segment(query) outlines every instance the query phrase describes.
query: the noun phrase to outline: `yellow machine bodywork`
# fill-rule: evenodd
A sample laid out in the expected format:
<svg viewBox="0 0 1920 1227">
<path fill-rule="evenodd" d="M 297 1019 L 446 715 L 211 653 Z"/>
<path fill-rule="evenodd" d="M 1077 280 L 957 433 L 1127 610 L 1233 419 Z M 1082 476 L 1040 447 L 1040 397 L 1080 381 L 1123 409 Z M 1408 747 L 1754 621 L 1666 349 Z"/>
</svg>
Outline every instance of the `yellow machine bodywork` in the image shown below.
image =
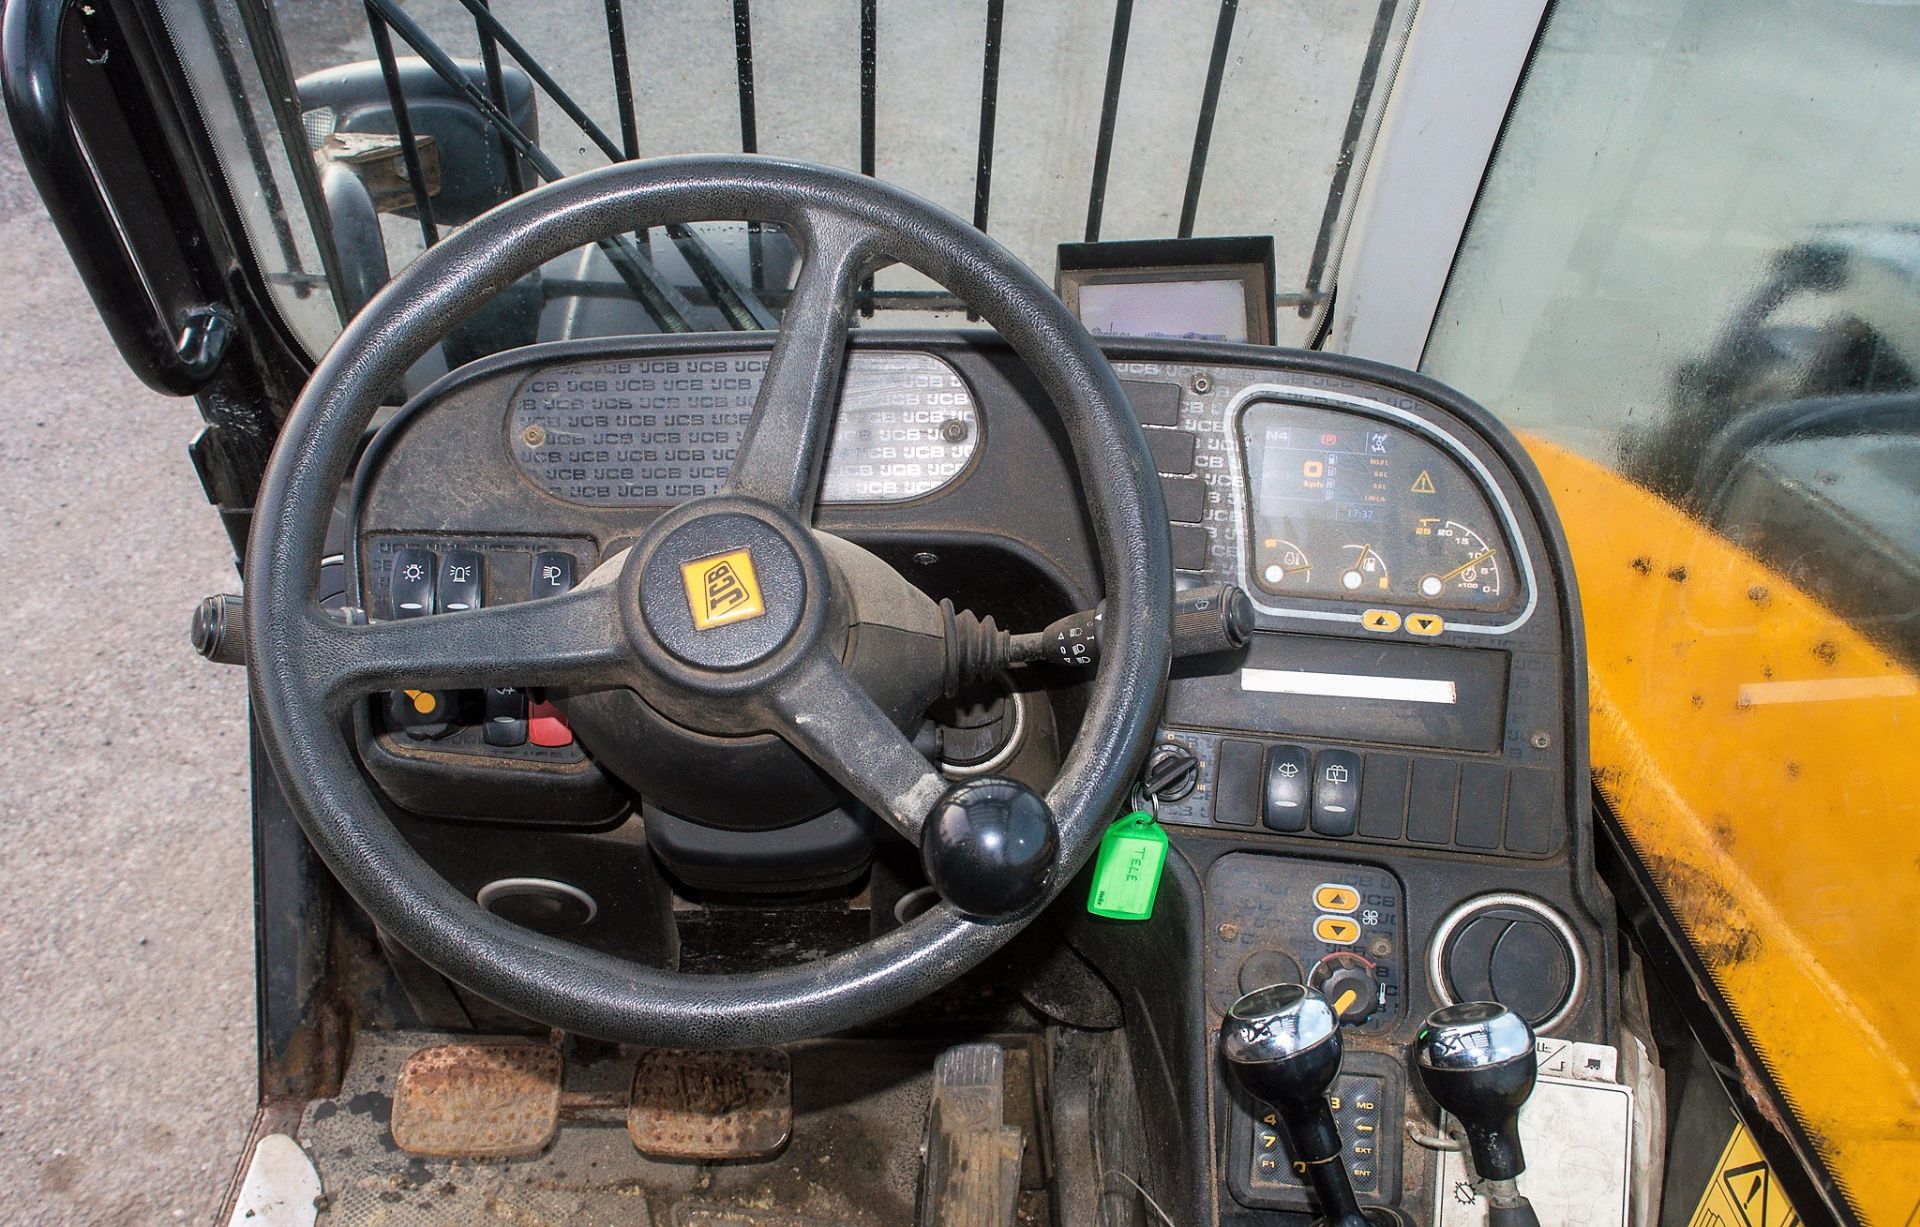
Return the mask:
<svg viewBox="0 0 1920 1227">
<path fill-rule="evenodd" d="M 1594 777 L 1637 855 L 1819 1154 L 1864 1222 L 1909 1224 L 1920 1207 L 1920 868 L 1920 678 L 1802 590 L 1670 503 L 1603 466 L 1537 437 L 1525 441 L 1554 496 L 1570 542 L 1586 616 Z"/>
</svg>

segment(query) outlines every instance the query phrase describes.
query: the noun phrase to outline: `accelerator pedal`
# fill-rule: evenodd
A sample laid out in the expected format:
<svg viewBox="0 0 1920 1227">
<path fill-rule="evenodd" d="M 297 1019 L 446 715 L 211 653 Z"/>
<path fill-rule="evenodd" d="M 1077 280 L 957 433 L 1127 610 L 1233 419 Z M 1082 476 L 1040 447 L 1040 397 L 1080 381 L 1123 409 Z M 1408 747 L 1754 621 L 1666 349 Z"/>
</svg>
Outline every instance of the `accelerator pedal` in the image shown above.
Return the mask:
<svg viewBox="0 0 1920 1227">
<path fill-rule="evenodd" d="M 398 1077 L 393 1100 L 391 1131 L 395 1144 L 408 1153 L 430 1157 L 511 1158 L 538 1154 L 553 1140 L 560 1118 L 563 1061 L 559 1050 L 551 1045 L 519 1042 L 443 1044 L 419 1049 L 407 1059 Z"/>
<path fill-rule="evenodd" d="M 1018 1203 L 1024 1136 L 1019 1126 L 1005 1123 L 1004 1052 L 996 1043 L 977 1043 L 950 1047 L 935 1062 L 924 1144 L 925 1161 L 919 1199 L 916 1227 L 1013 1227 Z"/>
<path fill-rule="evenodd" d="M 792 1127 L 792 1095 L 790 1063 L 786 1053 L 777 1049 L 722 1051 L 652 1049 L 642 1054 L 636 1067 L 627 1110 L 627 1129 L 636 1148 L 648 1157 L 713 1161 L 761 1158 L 777 1153 L 788 1142 Z"/>
</svg>

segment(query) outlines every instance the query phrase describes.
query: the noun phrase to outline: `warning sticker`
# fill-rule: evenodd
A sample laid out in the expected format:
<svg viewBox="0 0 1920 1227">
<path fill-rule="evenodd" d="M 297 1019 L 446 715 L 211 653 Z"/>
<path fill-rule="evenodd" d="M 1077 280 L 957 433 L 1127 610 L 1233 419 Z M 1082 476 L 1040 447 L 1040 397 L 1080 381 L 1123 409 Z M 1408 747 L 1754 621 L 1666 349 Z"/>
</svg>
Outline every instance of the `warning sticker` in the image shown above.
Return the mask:
<svg viewBox="0 0 1920 1227">
<path fill-rule="evenodd" d="M 1743 1124 L 1737 1124 L 1708 1180 L 1688 1227 L 1799 1227 L 1801 1221 Z"/>
</svg>

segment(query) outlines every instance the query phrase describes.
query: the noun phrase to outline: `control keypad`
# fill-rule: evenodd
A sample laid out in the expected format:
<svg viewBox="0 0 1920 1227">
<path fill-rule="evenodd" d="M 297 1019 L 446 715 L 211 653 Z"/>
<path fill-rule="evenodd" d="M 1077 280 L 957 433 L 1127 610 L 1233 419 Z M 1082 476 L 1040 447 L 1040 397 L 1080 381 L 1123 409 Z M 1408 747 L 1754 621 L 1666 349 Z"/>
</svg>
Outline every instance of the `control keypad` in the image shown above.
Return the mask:
<svg viewBox="0 0 1920 1227">
<path fill-rule="evenodd" d="M 1356 1195 L 1363 1204 L 1387 1204 L 1398 1189 L 1400 1174 L 1395 1107 L 1404 1095 L 1397 1073 L 1380 1053 L 1350 1052 L 1327 1097 L 1342 1141 L 1344 1160 Z M 1252 1208 L 1313 1210 L 1310 1195 L 1289 1151 L 1285 1131 L 1273 1111 L 1235 1089 L 1233 1099 L 1228 1183 L 1234 1199 Z"/>
</svg>

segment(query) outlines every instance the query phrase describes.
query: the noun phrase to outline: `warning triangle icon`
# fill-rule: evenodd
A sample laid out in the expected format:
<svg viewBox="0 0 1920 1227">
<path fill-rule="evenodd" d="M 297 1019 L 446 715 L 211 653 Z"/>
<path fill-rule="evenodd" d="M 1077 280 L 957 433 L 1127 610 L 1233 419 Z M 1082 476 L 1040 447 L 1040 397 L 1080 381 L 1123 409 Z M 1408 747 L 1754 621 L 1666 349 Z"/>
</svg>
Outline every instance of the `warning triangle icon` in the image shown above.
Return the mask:
<svg viewBox="0 0 1920 1227">
<path fill-rule="evenodd" d="M 1411 492 L 1418 494 L 1436 494 L 1436 488 L 1428 471 L 1422 470 L 1411 486 Z"/>
</svg>

